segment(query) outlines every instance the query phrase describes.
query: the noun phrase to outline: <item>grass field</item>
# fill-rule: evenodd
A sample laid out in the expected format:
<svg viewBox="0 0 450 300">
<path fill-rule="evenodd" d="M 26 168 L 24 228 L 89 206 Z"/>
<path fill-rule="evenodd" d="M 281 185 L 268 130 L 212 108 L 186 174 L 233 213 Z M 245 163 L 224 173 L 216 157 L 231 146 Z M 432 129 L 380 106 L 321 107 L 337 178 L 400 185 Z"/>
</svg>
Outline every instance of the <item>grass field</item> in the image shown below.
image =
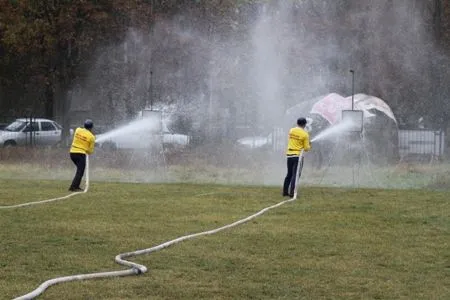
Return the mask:
<svg viewBox="0 0 450 300">
<path fill-rule="evenodd" d="M 146 152 L 107 152 L 99 150 L 90 158 L 91 170 L 91 180 L 99 181 L 155 183 L 167 182 L 176 183 L 227 184 L 264 185 L 278 186 L 286 174 L 286 164 L 284 156 L 280 153 L 238 152 L 232 149 L 217 149 L 217 152 L 201 148 L 191 152 L 184 152 L 167 155 L 165 164 L 148 159 Z M 389 165 L 376 165 L 371 162 L 366 161 L 359 163 L 338 161 L 334 164 L 326 164 L 320 169 L 314 168 L 310 159 L 306 156 L 301 183 L 308 186 L 398 189 L 417 189 L 450 190 L 450 161 L 437 161 L 431 164 L 407 163 L 401 163 Z M 68 157 L 67 149 L 19 148 L 0 149 L 0 179 L 61 180 L 71 180 L 74 173 L 74 166 Z"/>
<path fill-rule="evenodd" d="M 159 252 L 137 257 L 131 260 L 148 266 L 149 272 L 138 276 L 71 282 L 50 287 L 39 299 L 450 299 L 450 192 L 419 190 L 353 190 L 325 188 L 304 188 L 300 199 L 272 210 L 248 223 L 216 234 L 182 242 Z M 0 299 L 10 299 L 30 292 L 45 280 L 61 276 L 125 269 L 113 261 L 117 254 L 151 247 L 184 235 L 212 229 L 228 224 L 282 201 L 279 188 L 268 187 L 180 184 L 146 184 L 93 182 L 89 192 L 63 201 L 16 209 L 0 209 Z M 66 194 L 67 181 L 36 181 L 0 179 L 0 206 L 52 198 Z"/>
</svg>

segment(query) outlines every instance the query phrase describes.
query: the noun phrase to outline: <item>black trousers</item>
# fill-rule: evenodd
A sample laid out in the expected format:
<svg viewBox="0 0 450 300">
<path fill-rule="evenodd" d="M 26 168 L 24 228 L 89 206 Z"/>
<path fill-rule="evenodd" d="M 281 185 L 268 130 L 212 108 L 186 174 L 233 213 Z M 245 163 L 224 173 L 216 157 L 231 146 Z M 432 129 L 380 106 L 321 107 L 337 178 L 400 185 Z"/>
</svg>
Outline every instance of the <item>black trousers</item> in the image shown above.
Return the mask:
<svg viewBox="0 0 450 300">
<path fill-rule="evenodd" d="M 283 190 L 283 195 L 287 195 L 292 196 L 294 195 L 296 179 L 297 168 L 299 163 L 299 157 L 297 156 L 287 157 L 287 174 L 284 181 Z M 303 165 L 303 156 L 300 164 L 299 177 L 300 178 Z"/>
<path fill-rule="evenodd" d="M 70 153 L 70 157 L 73 162 L 76 166 L 76 172 L 71 185 L 70 188 L 77 189 L 75 188 L 80 188 L 81 181 L 85 171 L 86 163 L 86 154 L 78 153 Z"/>
</svg>

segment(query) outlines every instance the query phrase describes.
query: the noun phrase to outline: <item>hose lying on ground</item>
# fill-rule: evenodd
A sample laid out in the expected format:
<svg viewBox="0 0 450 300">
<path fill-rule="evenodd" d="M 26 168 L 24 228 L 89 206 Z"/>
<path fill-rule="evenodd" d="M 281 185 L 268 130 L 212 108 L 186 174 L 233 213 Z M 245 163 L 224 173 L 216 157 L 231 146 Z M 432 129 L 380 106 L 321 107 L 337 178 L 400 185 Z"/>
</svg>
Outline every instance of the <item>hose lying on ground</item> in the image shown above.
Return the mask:
<svg viewBox="0 0 450 300">
<path fill-rule="evenodd" d="M 115 257 L 115 261 L 120 265 L 128 267 L 128 270 L 113 271 L 74 275 L 70 276 L 59 277 L 45 281 L 37 288 L 31 292 L 22 296 L 16 298 L 13 300 L 28 300 L 33 299 L 43 293 L 48 287 L 60 283 L 98 278 L 105 278 L 143 274 L 148 270 L 146 266 L 125 260 L 129 258 L 158 251 L 180 242 L 202 236 L 207 235 L 211 235 L 247 222 L 259 216 L 272 209 L 276 208 L 289 202 L 295 201 L 297 196 L 297 191 L 295 191 L 294 196 L 290 199 L 286 200 L 265 208 L 256 213 L 245 218 L 224 226 L 211 230 L 192 234 L 180 237 L 153 247 L 145 249 L 120 254 Z M 89 179 L 88 174 L 86 178 L 87 182 Z M 87 168 L 87 174 L 89 173 Z M 301 160 L 302 155 L 300 155 Z"/>
<path fill-rule="evenodd" d="M 156 246 L 149 248 L 132 252 L 123 253 L 116 256 L 115 260 L 118 264 L 129 267 L 131 269 L 126 270 L 76 275 L 55 278 L 44 282 L 35 290 L 25 295 L 15 298 L 15 300 L 27 300 L 32 299 L 43 293 L 48 287 L 59 283 L 97 278 L 116 277 L 141 274 L 147 272 L 147 267 L 124 259 L 140 255 L 152 253 L 168 247 L 179 242 L 201 236 L 214 234 L 221 231 L 247 222 L 266 212 L 271 209 L 278 207 L 288 202 L 296 200 L 295 196 L 293 198 L 280 202 L 272 206 L 265 208 L 250 216 L 227 225 L 211 230 L 183 236 Z"/>
<path fill-rule="evenodd" d="M 1 206 L 0 205 L 0 209 L 8 209 L 17 208 L 35 205 L 58 201 L 67 199 L 79 194 L 88 192 L 89 186 L 89 159 L 87 155 L 86 158 L 86 167 L 85 188 L 83 191 L 70 193 L 70 194 L 65 196 L 46 200 L 29 202 L 15 205 Z"/>
</svg>

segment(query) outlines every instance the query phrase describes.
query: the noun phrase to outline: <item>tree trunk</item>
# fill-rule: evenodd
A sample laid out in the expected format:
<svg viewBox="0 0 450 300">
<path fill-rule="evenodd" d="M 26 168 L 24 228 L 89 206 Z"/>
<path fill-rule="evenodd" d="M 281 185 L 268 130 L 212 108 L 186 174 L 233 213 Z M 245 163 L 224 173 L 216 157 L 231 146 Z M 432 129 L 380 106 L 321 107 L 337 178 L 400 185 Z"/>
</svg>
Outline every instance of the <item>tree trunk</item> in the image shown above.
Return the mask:
<svg viewBox="0 0 450 300">
<path fill-rule="evenodd" d="M 46 83 L 45 92 L 45 96 L 44 101 L 45 105 L 44 110 L 44 114 L 46 118 L 53 119 L 54 117 L 53 111 L 54 105 L 54 83 L 52 79 L 49 79 Z"/>
</svg>

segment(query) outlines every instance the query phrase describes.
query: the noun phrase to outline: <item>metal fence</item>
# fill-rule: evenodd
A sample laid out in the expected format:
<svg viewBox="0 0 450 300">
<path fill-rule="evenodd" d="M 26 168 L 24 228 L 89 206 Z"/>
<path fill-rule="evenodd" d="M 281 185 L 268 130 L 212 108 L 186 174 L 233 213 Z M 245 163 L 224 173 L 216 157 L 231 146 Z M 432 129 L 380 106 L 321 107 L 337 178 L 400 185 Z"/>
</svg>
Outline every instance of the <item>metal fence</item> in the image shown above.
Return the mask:
<svg viewBox="0 0 450 300">
<path fill-rule="evenodd" d="M 54 146 L 62 144 L 63 134 L 61 125 L 53 121 L 29 116 L 18 119 L 10 116 L 0 116 L 0 147 L 9 146 L 41 146 L 43 145 Z M 440 159 L 447 155 L 446 148 L 445 132 L 441 130 L 409 129 L 402 129 L 397 131 L 394 136 L 398 136 L 398 140 L 392 141 L 392 148 L 398 153 L 398 157 L 402 160 L 419 159 L 419 160 Z M 240 139 L 233 141 L 234 145 L 239 147 L 257 151 L 261 149 L 266 149 L 279 153 L 283 152 L 287 142 L 286 133 L 282 128 L 275 128 L 268 136 L 253 136 Z M 166 133 L 164 136 L 164 142 L 169 145 L 186 146 L 202 145 L 206 141 L 197 134 L 191 134 L 187 135 Z M 96 135 L 111 129 L 109 128 L 102 128 L 102 126 L 96 126 Z M 373 146 L 376 150 L 374 153 L 380 152 L 379 140 Z"/>
<path fill-rule="evenodd" d="M 441 130 L 435 130 L 416 129 L 412 130 L 399 130 L 398 137 L 399 135 L 399 153 L 402 160 L 414 158 L 423 159 L 439 159 L 443 157 L 445 153 L 446 144 L 445 143 L 445 132 Z"/>
<path fill-rule="evenodd" d="M 438 160 L 444 158 L 449 150 L 445 138 L 445 131 L 441 130 L 409 129 L 401 129 L 387 135 L 383 135 L 377 134 L 378 139 L 374 139 L 374 136 L 370 136 L 365 142 L 365 150 L 369 151 L 372 159 L 383 161 L 403 161 L 407 160 L 422 161 Z M 267 137 L 258 137 L 243 139 L 246 143 L 246 146 L 250 148 L 261 148 L 265 146 L 269 149 L 276 151 L 283 151 L 286 145 L 286 133 L 280 129 L 276 129 Z M 331 141 L 327 142 L 314 142 L 316 154 L 321 151 L 328 152 L 336 141 Z M 351 146 L 356 141 L 346 141 Z"/>
</svg>

